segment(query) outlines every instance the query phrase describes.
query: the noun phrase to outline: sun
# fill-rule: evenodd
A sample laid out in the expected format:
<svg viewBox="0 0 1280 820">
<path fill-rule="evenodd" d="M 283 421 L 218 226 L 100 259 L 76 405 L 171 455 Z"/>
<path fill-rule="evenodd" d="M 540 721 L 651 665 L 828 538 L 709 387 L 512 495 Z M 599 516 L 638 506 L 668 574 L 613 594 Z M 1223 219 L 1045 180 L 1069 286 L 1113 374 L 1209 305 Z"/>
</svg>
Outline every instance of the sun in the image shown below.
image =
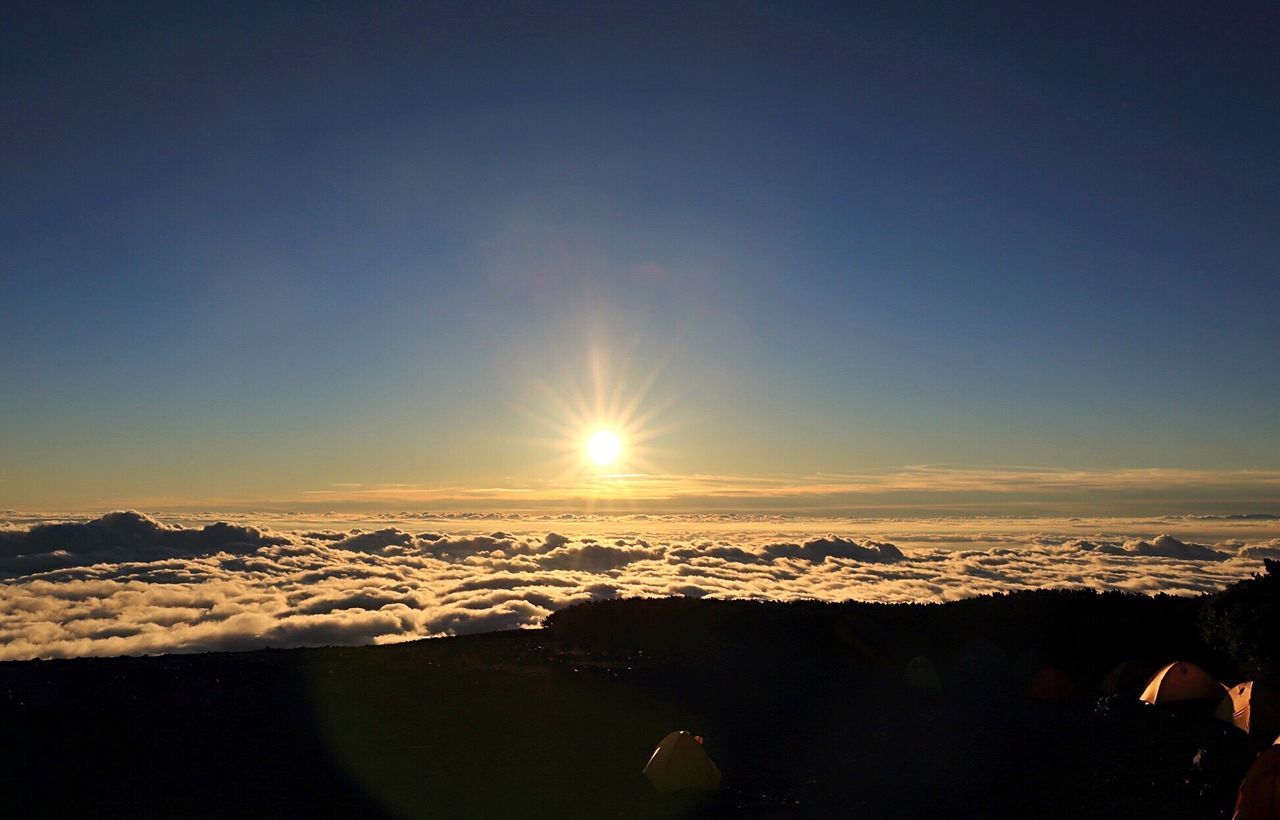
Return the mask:
<svg viewBox="0 0 1280 820">
<path fill-rule="evenodd" d="M 589 459 L 598 466 L 607 466 L 613 464 L 618 458 L 622 450 L 622 441 L 618 434 L 609 429 L 601 429 L 594 432 L 586 441 L 586 452 Z"/>
<path fill-rule="evenodd" d="M 547 486 L 567 489 L 589 514 L 599 509 L 632 508 L 657 476 L 667 475 L 667 471 L 652 460 L 665 452 L 654 443 L 678 427 L 677 420 L 670 414 L 677 401 L 672 394 L 654 395 L 654 389 L 669 354 L 643 372 L 631 370 L 633 352 L 621 357 L 621 364 L 612 364 L 604 346 L 590 346 L 585 369 L 565 368 L 559 382 L 534 381 L 546 402 L 520 404 L 520 410 L 550 434 L 529 440 L 556 453 L 547 464 Z"/>
</svg>

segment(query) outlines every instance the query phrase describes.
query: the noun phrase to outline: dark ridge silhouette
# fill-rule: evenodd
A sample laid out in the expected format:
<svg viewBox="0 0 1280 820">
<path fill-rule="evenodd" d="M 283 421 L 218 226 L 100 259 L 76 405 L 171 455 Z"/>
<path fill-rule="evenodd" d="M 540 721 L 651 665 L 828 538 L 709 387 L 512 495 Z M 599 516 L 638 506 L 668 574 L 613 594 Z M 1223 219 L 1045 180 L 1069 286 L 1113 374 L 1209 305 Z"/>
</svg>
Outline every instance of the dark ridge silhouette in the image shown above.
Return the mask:
<svg viewBox="0 0 1280 820">
<path fill-rule="evenodd" d="M 1238 659 L 1252 675 L 1270 677 L 1280 674 L 1280 560 L 1265 559 L 1266 572 L 1234 585 L 1211 597 L 1199 613 L 1199 627 L 1202 636 L 1209 645 Z"/>
<path fill-rule="evenodd" d="M 1257 644 L 1222 639 L 1235 628 L 1218 614 L 1276 605 L 1277 564 L 1269 574 L 1205 599 L 1079 591 L 1035 591 L 927 605 L 650 599 L 604 601 L 576 606 L 550 615 L 545 628 L 385 646 L 0 663 L 0 710 L 6 725 L 0 772 L 0 814 L 17 817 L 749 817 L 1133 817 L 1226 818 L 1244 773 L 1263 742 L 1213 717 L 1214 704 L 1166 710 L 1136 700 L 1146 672 L 1176 658 L 1193 662 L 1230 684 L 1252 673 Z M 659 740 L 679 729 L 705 738 L 705 749 L 724 775 L 711 795 L 659 794 L 641 772 Z M 903 672 L 921 656 L 935 669 L 939 686 L 907 686 Z M 1274 621 L 1247 621 L 1275 644 Z"/>
</svg>

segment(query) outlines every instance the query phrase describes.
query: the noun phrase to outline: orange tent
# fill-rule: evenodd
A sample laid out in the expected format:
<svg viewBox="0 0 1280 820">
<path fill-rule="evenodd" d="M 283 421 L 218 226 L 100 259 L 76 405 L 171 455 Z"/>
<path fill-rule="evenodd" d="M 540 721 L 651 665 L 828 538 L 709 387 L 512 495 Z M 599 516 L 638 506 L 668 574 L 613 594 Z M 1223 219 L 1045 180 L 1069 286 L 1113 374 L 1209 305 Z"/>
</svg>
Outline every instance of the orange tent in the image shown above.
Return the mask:
<svg viewBox="0 0 1280 820">
<path fill-rule="evenodd" d="M 1232 820 L 1280 820 L 1280 745 L 1273 745 L 1259 755 L 1248 771 L 1239 789 Z"/>
<path fill-rule="evenodd" d="M 1221 700 L 1216 712 L 1217 717 L 1252 735 L 1269 736 L 1280 729 L 1280 691 L 1264 683 L 1248 681 L 1228 688 Z"/>
<path fill-rule="evenodd" d="M 1223 688 L 1220 683 L 1197 665 L 1182 660 L 1163 667 L 1153 676 L 1140 696 L 1140 700 L 1153 704 L 1165 704 L 1201 700 L 1216 700 L 1222 696 Z"/>
<path fill-rule="evenodd" d="M 686 731 L 675 731 L 665 736 L 654 751 L 643 771 L 645 775 L 659 792 L 667 793 L 685 790 L 710 791 L 718 788 L 721 778 L 721 772 L 704 750 L 701 737 L 696 737 Z"/>
<path fill-rule="evenodd" d="M 1048 702 L 1065 702 L 1077 699 L 1080 694 L 1079 690 L 1071 676 L 1062 669 L 1054 667 L 1045 667 L 1036 671 L 1030 678 L 1027 688 L 1027 694 L 1031 699 Z"/>
</svg>

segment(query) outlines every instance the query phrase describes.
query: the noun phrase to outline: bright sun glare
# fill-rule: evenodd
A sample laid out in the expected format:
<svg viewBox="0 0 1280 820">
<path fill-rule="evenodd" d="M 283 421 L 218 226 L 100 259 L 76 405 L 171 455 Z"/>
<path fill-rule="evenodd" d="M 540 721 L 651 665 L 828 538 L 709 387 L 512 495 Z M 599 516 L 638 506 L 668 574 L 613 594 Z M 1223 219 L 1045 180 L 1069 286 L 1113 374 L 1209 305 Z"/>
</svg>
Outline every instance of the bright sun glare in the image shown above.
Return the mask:
<svg viewBox="0 0 1280 820">
<path fill-rule="evenodd" d="M 611 430 L 598 430 L 589 437 L 586 443 L 587 456 L 597 465 L 606 466 L 616 461 L 621 452 L 622 444 L 619 436 Z"/>
<path fill-rule="evenodd" d="M 630 505 L 652 475 L 666 475 L 666 471 L 651 460 L 662 452 L 652 442 L 676 428 L 668 413 L 674 401 L 671 397 L 660 399 L 650 394 L 659 376 L 664 359 L 648 371 L 637 374 L 629 370 L 630 355 L 622 357 L 621 365 L 610 366 L 601 348 L 590 348 L 585 384 L 568 368 L 559 383 L 537 383 L 546 399 L 546 415 L 530 412 L 531 417 L 551 432 L 551 436 L 531 440 L 558 453 L 547 465 L 549 486 L 568 488 L 582 502 L 584 511 L 593 512 L 597 505 L 613 508 L 620 504 Z"/>
</svg>

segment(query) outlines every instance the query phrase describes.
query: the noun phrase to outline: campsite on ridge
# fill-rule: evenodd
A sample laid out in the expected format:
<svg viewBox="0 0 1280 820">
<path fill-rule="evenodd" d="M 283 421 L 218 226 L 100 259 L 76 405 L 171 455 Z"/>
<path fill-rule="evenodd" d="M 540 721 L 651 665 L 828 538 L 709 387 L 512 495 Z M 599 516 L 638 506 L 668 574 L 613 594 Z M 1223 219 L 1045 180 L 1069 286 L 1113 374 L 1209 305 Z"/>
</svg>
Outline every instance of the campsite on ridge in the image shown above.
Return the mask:
<svg viewBox="0 0 1280 820">
<path fill-rule="evenodd" d="M 880 819 L 944 815 L 997 817 L 1228 819 L 1249 766 L 1270 741 L 1215 714 L 1233 700 L 1218 682 L 1275 679 L 1280 563 L 1268 562 L 1267 573 L 1217 594 L 1195 598 L 1072 591 L 1033 591 L 925 605 L 670 599 L 604 601 L 560 610 L 543 628 L 383 646 L 0 663 L 0 704 L 8 719 L 0 805 L 10 816 L 118 815 L 207 817 L 267 813 L 279 818 L 339 814 L 372 817 L 828 817 L 853 812 Z M 670 795 L 655 787 L 664 775 L 643 772 L 667 736 L 685 729 L 686 780 Z M 67 752 L 49 728 L 71 722 L 85 727 L 80 754 L 93 765 L 61 766 Z M 1151 686 L 1175 698 L 1170 705 L 1143 703 L 1138 697 Z M 1212 677 L 1214 689 L 1172 688 L 1177 679 Z M 149 731 L 148 715 L 169 714 L 172 728 L 161 735 Z M 1247 790 L 1256 795 L 1271 766 L 1264 754 Z M 1173 660 L 1187 675 L 1157 677 Z"/>
</svg>

